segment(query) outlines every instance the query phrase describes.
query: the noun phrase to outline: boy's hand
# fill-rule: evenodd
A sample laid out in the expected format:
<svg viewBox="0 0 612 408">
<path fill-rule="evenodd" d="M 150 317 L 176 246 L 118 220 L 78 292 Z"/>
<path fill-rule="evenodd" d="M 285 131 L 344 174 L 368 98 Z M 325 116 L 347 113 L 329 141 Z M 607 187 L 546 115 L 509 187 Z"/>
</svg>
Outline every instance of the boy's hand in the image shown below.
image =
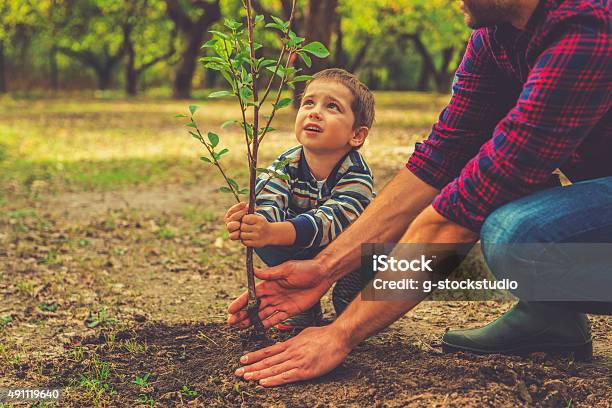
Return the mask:
<svg viewBox="0 0 612 408">
<path fill-rule="evenodd" d="M 234 240 L 239 240 L 241 237 L 241 230 L 240 230 L 242 218 L 247 214 L 248 204 L 244 202 L 239 203 L 234 205 L 226 212 L 224 219 L 228 233 L 229 233 L 229 239 Z"/>
<path fill-rule="evenodd" d="M 242 217 L 242 222 L 240 226 L 240 239 L 245 246 L 257 248 L 269 245 L 273 242 L 272 224 L 268 222 L 266 218 L 258 214 L 247 214 Z"/>
</svg>

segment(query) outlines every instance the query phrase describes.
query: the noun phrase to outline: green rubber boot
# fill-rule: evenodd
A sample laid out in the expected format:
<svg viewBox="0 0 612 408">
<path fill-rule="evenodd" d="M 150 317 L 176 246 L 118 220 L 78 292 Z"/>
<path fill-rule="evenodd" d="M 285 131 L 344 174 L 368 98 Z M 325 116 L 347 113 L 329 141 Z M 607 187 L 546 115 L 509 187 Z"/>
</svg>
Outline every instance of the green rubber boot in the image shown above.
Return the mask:
<svg viewBox="0 0 612 408">
<path fill-rule="evenodd" d="M 447 353 L 462 351 L 480 354 L 523 354 L 532 352 L 567 353 L 573 353 L 576 360 L 590 360 L 592 356 L 592 339 L 590 325 L 585 314 L 567 310 L 541 303 L 529 303 L 521 301 L 506 313 L 486 326 L 474 329 L 449 331 L 443 336 L 442 343 L 443 351 Z"/>
</svg>

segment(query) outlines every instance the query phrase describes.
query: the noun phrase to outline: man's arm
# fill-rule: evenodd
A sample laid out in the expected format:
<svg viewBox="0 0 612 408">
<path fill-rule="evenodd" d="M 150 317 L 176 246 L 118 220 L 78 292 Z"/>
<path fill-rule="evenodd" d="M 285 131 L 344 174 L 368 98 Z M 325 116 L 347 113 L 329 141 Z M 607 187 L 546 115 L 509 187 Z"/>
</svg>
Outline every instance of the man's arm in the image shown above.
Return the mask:
<svg viewBox="0 0 612 408">
<path fill-rule="evenodd" d="M 342 362 L 351 349 L 364 339 L 386 327 L 417 305 L 420 299 L 402 302 L 392 301 L 362 301 L 358 296 L 333 324 L 320 328 L 310 328 L 290 340 L 242 356 L 241 363 L 246 365 L 236 371 L 236 375 L 241 376 L 248 380 L 259 380 L 260 384 L 266 386 L 274 386 L 317 377 L 330 371 Z M 475 242 L 478 238 L 475 233 L 444 218 L 430 206 L 416 218 L 399 242 L 410 243 L 455 243 L 464 245 Z M 414 272 L 414 279 L 423 279 L 419 272 Z"/>
</svg>

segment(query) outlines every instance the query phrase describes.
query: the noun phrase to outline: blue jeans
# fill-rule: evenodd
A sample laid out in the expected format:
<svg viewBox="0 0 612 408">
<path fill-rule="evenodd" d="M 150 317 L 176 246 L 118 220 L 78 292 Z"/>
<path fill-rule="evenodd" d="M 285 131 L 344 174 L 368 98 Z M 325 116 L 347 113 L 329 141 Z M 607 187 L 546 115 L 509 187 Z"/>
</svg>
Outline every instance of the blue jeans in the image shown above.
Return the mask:
<svg viewBox="0 0 612 408">
<path fill-rule="evenodd" d="M 606 294 L 604 298 L 595 296 L 593 300 L 555 302 L 560 306 L 591 313 L 612 314 L 612 282 L 612 255 L 598 258 L 598 262 L 573 262 L 582 255 L 578 251 L 594 251 L 595 247 L 612 249 L 612 236 L 612 176 L 574 183 L 570 186 L 551 188 L 517 200 L 497 209 L 486 220 L 481 231 L 481 243 L 487 264 L 497 279 L 515 279 L 522 283 L 535 282 L 549 282 L 560 293 L 572 294 L 583 289 Z M 514 294 L 521 299 L 532 301 L 529 285 L 524 285 L 524 290 L 519 289 Z M 575 251 L 571 257 L 567 257 L 567 250 Z"/>
<path fill-rule="evenodd" d="M 289 260 L 305 260 L 312 259 L 320 252 L 324 249 L 324 247 L 312 248 L 303 248 L 296 246 L 268 246 L 260 248 L 255 248 L 256 253 L 268 267 L 276 266 Z M 332 294 L 332 302 L 337 315 L 343 312 L 350 303 L 360 292 L 366 284 L 358 270 L 350 273 L 339 280 L 334 286 Z"/>
</svg>

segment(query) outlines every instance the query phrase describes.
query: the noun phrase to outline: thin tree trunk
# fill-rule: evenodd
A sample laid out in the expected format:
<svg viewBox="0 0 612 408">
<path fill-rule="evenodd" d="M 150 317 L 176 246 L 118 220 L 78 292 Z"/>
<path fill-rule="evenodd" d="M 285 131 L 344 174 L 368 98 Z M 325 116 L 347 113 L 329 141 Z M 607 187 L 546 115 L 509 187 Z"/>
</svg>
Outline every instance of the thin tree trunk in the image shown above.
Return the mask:
<svg viewBox="0 0 612 408">
<path fill-rule="evenodd" d="M 54 46 L 52 46 L 49 55 L 50 80 L 50 83 L 52 91 L 57 92 L 59 89 L 59 79 L 57 61 L 57 48 Z"/>
<path fill-rule="evenodd" d="M 329 49 L 332 33 L 337 23 L 337 0 L 310 0 L 303 38 L 307 38 L 309 42 L 319 41 Z M 313 74 L 327 67 L 325 61 L 315 57 L 312 60 L 312 65 L 310 68 L 302 66 L 301 60 L 295 65 L 304 68 L 304 74 Z M 305 86 L 305 82 L 299 82 L 295 84 L 294 97 L 294 107 L 299 107 L 299 97 L 304 92 Z"/>
<path fill-rule="evenodd" d="M 203 32 L 194 32 L 189 36 L 187 46 L 181 56 L 181 62 L 177 70 L 174 82 L 174 87 L 173 94 L 174 98 L 182 99 L 186 99 L 190 98 L 192 86 L 192 79 L 195 72 L 197 58 L 198 58 L 203 37 Z"/>
<path fill-rule="evenodd" d="M 5 78 L 5 69 L 4 48 L 4 44 L 3 40 L 0 40 L 0 93 L 6 93 L 7 91 L 6 83 Z"/>
<path fill-rule="evenodd" d="M 129 24 L 125 24 L 123 28 L 124 36 L 124 50 L 127 56 L 127 60 L 125 68 L 125 81 L 126 91 L 127 95 L 131 96 L 135 96 L 137 93 L 137 82 L 138 74 L 135 67 L 135 52 L 131 37 L 132 28 L 134 28 Z"/>
</svg>

